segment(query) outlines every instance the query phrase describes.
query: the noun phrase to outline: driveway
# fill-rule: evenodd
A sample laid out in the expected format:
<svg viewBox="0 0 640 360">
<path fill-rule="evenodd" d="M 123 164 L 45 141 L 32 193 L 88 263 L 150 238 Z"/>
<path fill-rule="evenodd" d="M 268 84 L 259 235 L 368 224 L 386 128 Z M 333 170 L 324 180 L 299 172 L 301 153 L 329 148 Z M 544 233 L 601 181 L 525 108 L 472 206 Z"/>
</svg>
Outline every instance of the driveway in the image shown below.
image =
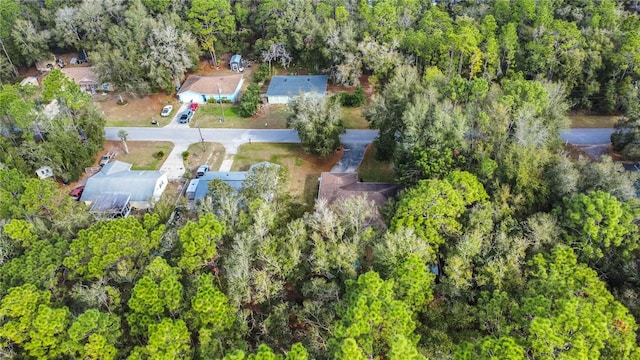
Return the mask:
<svg viewBox="0 0 640 360">
<path fill-rule="evenodd" d="M 616 130 L 609 128 L 575 128 L 573 129 L 569 129 L 561 130 L 560 137 L 567 142 L 576 145 L 601 145 L 610 143 L 610 136 Z"/>
</svg>

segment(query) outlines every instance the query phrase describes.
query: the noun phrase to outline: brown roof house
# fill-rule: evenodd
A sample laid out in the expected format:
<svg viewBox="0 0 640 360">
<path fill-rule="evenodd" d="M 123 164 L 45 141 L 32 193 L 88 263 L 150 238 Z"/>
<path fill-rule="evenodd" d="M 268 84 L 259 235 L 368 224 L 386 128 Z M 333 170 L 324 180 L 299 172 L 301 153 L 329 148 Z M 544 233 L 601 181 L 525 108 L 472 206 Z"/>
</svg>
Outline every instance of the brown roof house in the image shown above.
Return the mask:
<svg viewBox="0 0 640 360">
<path fill-rule="evenodd" d="M 107 83 L 101 83 L 98 78 L 98 77 L 94 71 L 94 67 L 79 66 L 77 67 L 65 67 L 60 70 L 70 79 L 80 86 L 81 89 L 87 92 L 92 93 L 99 91 L 111 91 L 112 89 L 111 85 Z"/>
<path fill-rule="evenodd" d="M 185 103 L 206 103 L 210 98 L 217 102 L 221 100 L 226 100 L 232 102 L 236 102 L 244 80 L 242 74 L 235 73 L 226 75 L 192 75 L 188 77 L 179 90 L 177 94 L 180 102 Z"/>
<path fill-rule="evenodd" d="M 358 173 L 335 173 L 323 172 L 321 175 L 319 188 L 318 199 L 324 199 L 328 204 L 332 204 L 334 201 L 352 196 L 360 196 L 364 195 L 368 200 L 373 202 L 379 210 L 388 200 L 397 194 L 399 186 L 392 183 L 358 182 Z"/>
</svg>

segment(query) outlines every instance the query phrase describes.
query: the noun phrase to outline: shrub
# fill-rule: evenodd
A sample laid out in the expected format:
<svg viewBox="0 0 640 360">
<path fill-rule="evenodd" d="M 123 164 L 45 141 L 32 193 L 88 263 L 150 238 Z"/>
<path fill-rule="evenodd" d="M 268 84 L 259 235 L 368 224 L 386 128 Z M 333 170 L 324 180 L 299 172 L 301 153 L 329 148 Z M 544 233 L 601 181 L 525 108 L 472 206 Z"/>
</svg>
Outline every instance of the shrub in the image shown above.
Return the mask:
<svg viewBox="0 0 640 360">
<path fill-rule="evenodd" d="M 342 106 L 355 107 L 363 106 L 366 102 L 366 98 L 363 87 L 358 85 L 353 93 L 341 93 L 340 102 Z"/>
<path fill-rule="evenodd" d="M 159 160 L 163 158 L 165 154 L 164 151 L 161 150 L 159 151 L 158 152 L 154 154 L 155 158 Z"/>
<path fill-rule="evenodd" d="M 243 117 L 250 117 L 254 115 L 257 111 L 260 100 L 260 87 L 255 83 L 251 83 L 243 95 L 240 101 L 238 108 L 238 114 Z"/>
<path fill-rule="evenodd" d="M 183 160 L 186 161 L 189 155 L 190 155 L 189 151 L 183 151 L 181 155 L 182 155 Z"/>
<path fill-rule="evenodd" d="M 265 80 L 269 77 L 269 69 L 268 65 L 263 63 L 259 66 L 258 70 L 254 73 L 254 80 L 257 84 Z"/>
</svg>

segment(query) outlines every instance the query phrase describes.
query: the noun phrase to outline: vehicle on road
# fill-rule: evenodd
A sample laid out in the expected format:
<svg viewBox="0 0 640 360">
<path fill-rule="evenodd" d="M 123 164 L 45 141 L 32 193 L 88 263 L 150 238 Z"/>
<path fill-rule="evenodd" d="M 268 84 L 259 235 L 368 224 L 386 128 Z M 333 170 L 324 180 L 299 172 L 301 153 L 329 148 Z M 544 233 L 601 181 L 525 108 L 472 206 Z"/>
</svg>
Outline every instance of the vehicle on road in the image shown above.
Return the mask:
<svg viewBox="0 0 640 360">
<path fill-rule="evenodd" d="M 189 123 L 193 116 L 193 112 L 191 110 L 187 110 L 181 114 L 179 119 L 179 123 Z"/>
<path fill-rule="evenodd" d="M 78 186 L 71 190 L 69 194 L 73 199 L 77 201 L 81 198 L 83 191 L 85 187 L 84 185 L 80 185 L 82 186 Z"/>
<path fill-rule="evenodd" d="M 202 165 L 197 169 L 196 174 L 196 178 L 199 178 L 205 175 L 205 173 L 209 171 L 210 169 L 209 165 Z"/>
<path fill-rule="evenodd" d="M 105 165 L 110 162 L 111 159 L 115 157 L 115 154 L 111 152 L 108 153 L 102 156 L 99 162 L 99 164 L 101 167 Z"/>
<path fill-rule="evenodd" d="M 194 112 L 198 109 L 198 103 L 190 103 L 190 109 L 193 113 Z"/>
<path fill-rule="evenodd" d="M 173 106 L 171 105 L 167 105 L 165 106 L 164 106 L 160 114 L 161 116 L 165 117 L 169 116 L 173 109 Z"/>
</svg>

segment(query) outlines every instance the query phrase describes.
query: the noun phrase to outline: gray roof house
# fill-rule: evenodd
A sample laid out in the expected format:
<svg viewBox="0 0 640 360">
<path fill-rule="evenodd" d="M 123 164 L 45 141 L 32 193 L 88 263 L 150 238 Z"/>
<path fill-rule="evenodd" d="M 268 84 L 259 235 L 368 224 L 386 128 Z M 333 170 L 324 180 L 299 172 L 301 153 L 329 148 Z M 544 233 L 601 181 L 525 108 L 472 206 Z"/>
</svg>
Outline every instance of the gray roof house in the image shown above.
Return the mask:
<svg viewBox="0 0 640 360">
<path fill-rule="evenodd" d="M 208 186 L 210 182 L 216 179 L 221 180 L 232 187 L 234 190 L 238 191 L 242 190 L 243 184 L 247 177 L 254 168 L 261 166 L 279 166 L 279 165 L 266 162 L 262 162 L 251 165 L 248 171 L 222 172 L 217 172 L 209 171 L 199 178 L 191 180 L 186 190 L 187 199 L 195 201 L 199 200 L 202 201 L 209 192 Z"/>
<path fill-rule="evenodd" d="M 269 104 L 287 104 L 290 102 L 301 93 L 303 94 L 316 93 L 323 96 L 327 90 L 328 75 L 301 75 L 299 76 L 274 76 L 272 77 L 266 94 Z"/>
<path fill-rule="evenodd" d="M 89 205 L 104 194 L 128 194 L 130 206 L 140 209 L 145 209 L 151 207 L 151 201 L 156 201 L 160 198 L 168 183 L 167 175 L 156 170 L 152 171 L 146 170 L 131 171 L 131 164 L 119 161 L 114 161 L 103 166 L 98 173 L 87 179 L 84 190 L 80 199 Z M 122 196 L 117 198 L 121 200 Z"/>
</svg>

